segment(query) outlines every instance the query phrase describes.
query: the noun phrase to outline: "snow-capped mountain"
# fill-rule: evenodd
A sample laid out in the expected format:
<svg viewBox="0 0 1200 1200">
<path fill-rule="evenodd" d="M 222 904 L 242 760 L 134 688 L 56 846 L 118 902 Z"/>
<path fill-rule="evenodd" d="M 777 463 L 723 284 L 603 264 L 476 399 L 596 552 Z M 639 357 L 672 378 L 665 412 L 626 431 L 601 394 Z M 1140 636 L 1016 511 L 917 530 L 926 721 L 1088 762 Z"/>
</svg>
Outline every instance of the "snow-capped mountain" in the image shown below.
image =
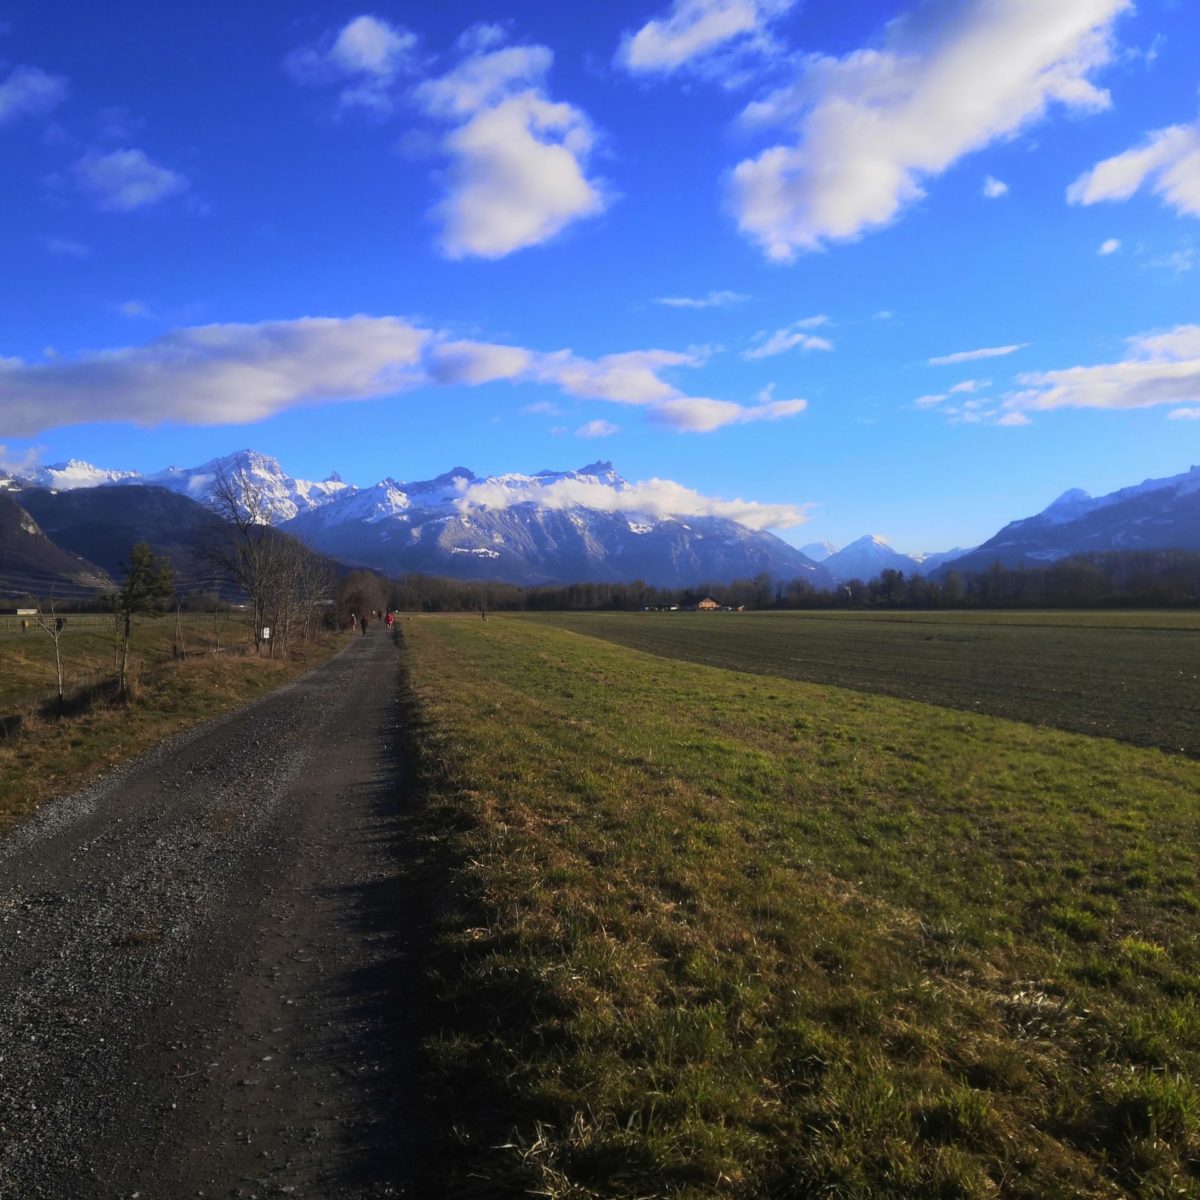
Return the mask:
<svg viewBox="0 0 1200 1200">
<path fill-rule="evenodd" d="M 819 563 L 825 561 L 838 551 L 837 547 L 829 541 L 819 541 L 807 544 L 800 547 L 801 552 L 814 561 Z"/>
<path fill-rule="evenodd" d="M 233 479 L 242 478 L 257 492 L 260 503 L 274 521 L 283 521 L 322 505 L 342 494 L 357 490 L 343 481 L 335 472 L 319 483 L 297 479 L 286 474 L 276 458 L 248 449 L 214 459 L 197 467 L 183 469 L 173 466 L 154 474 L 140 477 L 128 481 L 166 488 L 207 504 L 211 503 L 214 484 L 222 474 Z"/>
<path fill-rule="evenodd" d="M 483 478 L 460 466 L 427 480 L 406 483 L 389 477 L 361 490 L 332 475 L 318 484 L 289 477 L 274 458 L 249 449 L 190 468 L 172 467 L 150 475 L 87 468 L 105 490 L 119 484 L 162 488 L 210 506 L 214 482 L 222 475 L 244 481 L 274 523 L 336 559 L 393 573 L 426 572 L 462 578 L 489 578 L 523 583 L 641 580 L 664 586 L 695 586 L 766 573 L 778 579 L 804 578 L 817 588 L 832 586 L 833 578 L 808 557 L 773 535 L 717 513 L 721 506 L 662 480 L 633 489 L 608 462 L 593 463 L 574 471 L 543 471 L 530 475 L 509 473 Z M 50 486 L 43 494 L 47 519 L 56 508 L 48 502 L 61 488 Z M 84 464 L 74 474 L 82 480 Z"/>
<path fill-rule="evenodd" d="M 19 481 L 58 492 L 118 484 L 159 486 L 206 504 L 211 502 L 213 484 L 221 473 L 232 477 L 242 475 L 257 492 L 272 520 L 285 520 L 318 506 L 345 492 L 356 490 L 334 473 L 319 483 L 289 477 L 276 459 L 253 450 L 242 450 L 191 468 L 170 467 L 148 476 L 134 471 L 103 469 L 79 459 L 34 469 L 19 475 Z"/>
<path fill-rule="evenodd" d="M 939 570 L 943 566 L 959 558 L 972 552 L 973 548 L 958 547 L 947 551 L 915 554 L 910 556 L 917 562 L 919 572 L 923 575 L 928 576 Z"/>
<path fill-rule="evenodd" d="M 412 514 L 430 510 L 451 511 L 462 498 L 467 488 L 477 481 L 474 473 L 465 468 L 457 467 L 431 480 L 407 484 L 389 477 L 370 487 L 350 490 L 329 496 L 323 504 L 313 505 L 310 518 L 304 527 L 312 529 L 324 529 L 356 523 L 372 525 L 395 518 L 408 519 Z"/>
<path fill-rule="evenodd" d="M 868 535 L 838 551 L 820 541 L 798 550 L 774 536 L 719 513 L 732 510 L 665 481 L 630 485 L 605 461 L 574 470 L 480 477 L 460 466 L 427 480 L 406 483 L 389 477 L 365 489 L 346 484 L 335 474 L 318 483 L 293 478 L 271 457 L 247 449 L 191 468 L 171 468 L 149 475 L 103 469 L 78 460 L 24 472 L 0 472 L 0 493 L 19 501 L 56 544 L 106 569 L 144 526 L 167 546 L 167 530 L 181 529 L 203 510 L 174 513 L 160 491 L 143 504 L 114 495 L 111 513 L 100 497 L 118 492 L 134 494 L 148 484 L 205 503 L 219 474 L 246 478 L 275 522 L 333 557 L 391 573 L 420 572 L 518 582 L 644 580 L 649 583 L 687 587 L 766 573 L 779 580 L 804 579 L 820 589 L 854 577 L 870 581 L 886 569 L 940 577 L 949 569 L 981 572 L 998 560 L 1008 566 L 1045 564 L 1072 554 L 1123 549 L 1200 549 L 1200 467 L 1097 497 L 1072 488 L 1035 516 L 1013 522 L 975 550 L 914 556 L 897 553 L 882 537 Z M 190 532 L 169 553 L 187 558 Z"/>
<path fill-rule="evenodd" d="M 34 468 L 21 476 L 35 485 L 57 491 L 66 491 L 136 480 L 138 472 L 99 468 L 83 460 L 71 459 L 65 462 Z"/>
<path fill-rule="evenodd" d="M 866 535 L 831 555 L 821 565 L 840 582 L 852 579 L 867 581 L 876 578 L 883 570 L 894 569 L 909 574 L 920 573 L 921 569 L 916 559 L 895 550 L 880 535 Z"/>
<path fill-rule="evenodd" d="M 1037 515 L 1012 522 L 978 548 L 942 565 L 962 571 L 984 571 L 996 561 L 1008 567 L 1043 565 L 1074 554 L 1120 550 L 1184 549 L 1200 551 L 1200 465 L 1178 475 L 1150 480 L 1096 498 L 1081 489 L 1070 489 Z"/>
<path fill-rule="evenodd" d="M 353 494 L 339 496 L 284 523 L 281 527 L 332 556 L 392 573 L 425 572 L 465 578 L 492 578 L 524 583 L 559 581 L 610 581 L 638 579 L 664 586 L 684 586 L 767 573 L 777 578 L 806 578 L 817 588 L 833 581 L 817 564 L 773 535 L 719 516 L 672 514 L 638 508 L 629 486 L 608 463 L 595 463 L 575 471 L 500 475 L 482 479 L 461 466 L 429 480 L 406 484 L 390 479 Z"/>
</svg>

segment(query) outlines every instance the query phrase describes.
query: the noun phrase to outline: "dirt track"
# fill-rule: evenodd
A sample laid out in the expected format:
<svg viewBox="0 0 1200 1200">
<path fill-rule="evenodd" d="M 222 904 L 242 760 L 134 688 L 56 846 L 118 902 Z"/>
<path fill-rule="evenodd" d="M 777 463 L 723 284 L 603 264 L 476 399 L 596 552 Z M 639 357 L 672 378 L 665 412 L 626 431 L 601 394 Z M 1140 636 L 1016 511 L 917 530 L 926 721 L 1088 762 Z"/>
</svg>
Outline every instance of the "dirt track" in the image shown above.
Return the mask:
<svg viewBox="0 0 1200 1200">
<path fill-rule="evenodd" d="M 412 922 L 396 650 L 381 628 L 353 641 L 329 663 L 242 711 L 176 740 L 83 793 L 53 803 L 0 846 L 0 1196 L 7 1200 L 256 1196 L 355 1197 L 404 1195 L 412 1132 L 406 1012 Z"/>
</svg>

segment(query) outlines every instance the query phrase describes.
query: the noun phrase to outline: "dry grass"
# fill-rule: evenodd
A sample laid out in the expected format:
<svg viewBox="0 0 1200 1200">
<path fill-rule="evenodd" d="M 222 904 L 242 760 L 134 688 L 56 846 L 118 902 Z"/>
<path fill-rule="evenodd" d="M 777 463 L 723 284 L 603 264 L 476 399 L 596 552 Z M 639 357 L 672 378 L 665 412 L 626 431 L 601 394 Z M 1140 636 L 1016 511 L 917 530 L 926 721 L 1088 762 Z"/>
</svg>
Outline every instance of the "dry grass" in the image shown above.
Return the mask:
<svg viewBox="0 0 1200 1200">
<path fill-rule="evenodd" d="M 24 634 L 7 630 L 0 637 L 0 718 L 21 710 L 54 693 L 56 684 L 53 639 L 33 625 Z M 61 643 L 66 691 L 94 685 L 98 679 L 114 676 L 119 665 L 120 632 L 112 616 L 66 614 Z M 216 643 L 224 647 L 243 647 L 251 640 L 248 619 L 240 615 L 185 614 L 180 622 L 185 650 L 196 655 L 209 652 Z M 135 669 L 149 670 L 172 660 L 176 621 L 174 614 L 138 616 L 131 645 L 131 660 Z"/>
<path fill-rule="evenodd" d="M 0 835 L 50 797 L 75 790 L 119 763 L 138 754 L 190 726 L 209 719 L 273 690 L 335 652 L 343 640 L 331 635 L 295 648 L 285 660 L 244 656 L 193 657 L 179 663 L 165 662 L 134 679 L 128 704 L 99 698 L 76 715 L 59 718 L 33 707 L 22 712 L 19 731 L 0 739 Z"/>
<path fill-rule="evenodd" d="M 452 868 L 451 885 L 437 897 L 441 939 L 430 967 L 436 1020 L 428 1040 L 433 1122 L 445 1136 L 443 1194 L 569 1197 L 963 1197 L 1200 1196 L 1200 887 L 1196 857 L 1200 764 L 1147 749 L 846 690 L 663 660 L 529 621 L 428 619 L 405 624 L 406 658 L 420 720 L 413 743 L 430 804 L 430 849 Z"/>
</svg>

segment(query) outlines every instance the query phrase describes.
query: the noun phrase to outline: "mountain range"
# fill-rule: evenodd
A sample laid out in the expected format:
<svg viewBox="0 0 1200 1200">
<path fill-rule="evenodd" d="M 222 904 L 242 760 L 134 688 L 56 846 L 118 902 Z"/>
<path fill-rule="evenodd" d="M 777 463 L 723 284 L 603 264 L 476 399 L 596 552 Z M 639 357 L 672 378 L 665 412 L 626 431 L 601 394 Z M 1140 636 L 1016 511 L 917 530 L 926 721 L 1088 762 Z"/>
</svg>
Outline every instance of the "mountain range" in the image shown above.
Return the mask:
<svg viewBox="0 0 1200 1200">
<path fill-rule="evenodd" d="M 1171 549 L 1200 551 L 1200 466 L 1172 477 L 1153 479 L 1095 498 L 1079 488 L 1068 490 L 1039 514 L 1012 522 L 975 549 L 953 559 L 954 570 L 983 571 L 997 561 L 1007 567 L 1044 565 L 1073 555 L 1116 550 L 1148 550 Z"/>
<path fill-rule="evenodd" d="M 854 578 L 869 580 L 888 569 L 937 577 L 949 570 L 980 571 L 997 561 L 1008 567 L 1043 565 L 1074 554 L 1117 549 L 1200 549 L 1200 467 L 1097 497 L 1073 488 L 1036 515 L 1011 522 L 979 547 L 918 556 L 900 554 L 878 535 L 865 536 L 840 549 L 822 541 L 797 549 L 769 533 L 712 512 L 666 512 L 664 500 L 624 481 L 609 462 L 595 462 L 575 470 L 478 477 L 464 466 L 409 484 L 389 477 L 365 489 L 345 482 L 335 473 L 318 482 L 292 478 L 269 456 L 248 449 L 191 468 L 170 467 L 151 475 L 101 468 L 76 460 L 0 477 L 0 586 L 57 576 L 83 587 L 115 575 L 133 540 L 146 540 L 186 571 L 196 561 L 218 477 L 237 477 L 276 526 L 346 564 L 365 566 L 391 574 L 422 572 L 466 579 L 494 579 L 523 584 L 641 579 L 660 586 L 687 587 L 762 574 L 785 580 L 800 578 L 822 590 Z"/>
<path fill-rule="evenodd" d="M 782 579 L 804 578 L 816 588 L 832 586 L 832 577 L 798 550 L 772 534 L 713 513 L 665 512 L 658 496 L 642 496 L 607 463 L 599 461 L 574 471 L 480 477 L 460 466 L 429 480 L 407 483 L 389 478 L 365 489 L 346 484 L 335 474 L 318 483 L 289 477 L 275 459 L 249 449 L 188 469 L 173 467 L 151 475 L 107 470 L 76 460 L 0 480 L 1 486 L 64 545 L 90 545 L 85 557 L 111 571 L 112 551 L 127 555 L 129 524 L 116 513 L 163 512 L 170 506 L 153 494 L 193 506 L 170 515 L 165 530 L 154 524 L 161 540 L 174 520 L 187 535 L 183 554 L 195 553 L 190 532 L 206 514 L 216 481 L 223 475 L 254 491 L 256 509 L 266 510 L 276 526 L 342 562 L 391 573 L 420 572 L 469 579 L 496 579 L 528 585 L 551 582 L 643 580 L 657 586 L 686 587 L 762 574 Z M 111 527 L 114 538 L 96 528 L 87 511 L 96 497 L 101 524 Z M 0 575 L 6 560 L 0 545 Z"/>
</svg>

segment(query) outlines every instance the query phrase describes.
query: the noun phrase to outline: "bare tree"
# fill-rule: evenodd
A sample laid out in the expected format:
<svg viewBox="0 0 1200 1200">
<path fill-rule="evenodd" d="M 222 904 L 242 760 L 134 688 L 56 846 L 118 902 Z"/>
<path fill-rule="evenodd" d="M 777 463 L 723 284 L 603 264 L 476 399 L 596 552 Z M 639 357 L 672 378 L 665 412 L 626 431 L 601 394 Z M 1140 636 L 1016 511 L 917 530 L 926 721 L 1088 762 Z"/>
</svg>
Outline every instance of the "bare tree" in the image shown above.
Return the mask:
<svg viewBox="0 0 1200 1200">
<path fill-rule="evenodd" d="M 36 618 L 38 627 L 52 639 L 54 647 L 56 671 L 58 708 L 61 715 L 64 708 L 64 677 L 60 645 L 60 641 L 65 625 L 65 618 L 59 617 L 56 613 L 54 596 L 52 591 L 49 600 L 49 614 L 44 614 L 39 611 Z"/>
<path fill-rule="evenodd" d="M 252 612 L 255 651 L 260 653 L 265 640 L 270 654 L 283 653 L 294 634 L 309 637 L 314 627 L 312 614 L 331 588 L 329 564 L 295 538 L 272 528 L 277 515 L 265 491 L 241 462 L 232 471 L 219 471 L 211 488 L 211 503 L 219 520 L 214 523 L 205 552 L 208 563 L 220 575 L 248 597 Z"/>
<path fill-rule="evenodd" d="M 262 488 L 256 484 L 243 463 L 231 470 L 219 469 L 210 490 L 210 502 L 218 519 L 214 522 L 203 554 L 214 570 L 247 596 L 252 610 L 254 644 L 256 652 L 260 652 L 266 627 L 273 572 L 274 537 L 270 526 L 274 515 L 266 501 Z"/>
</svg>

